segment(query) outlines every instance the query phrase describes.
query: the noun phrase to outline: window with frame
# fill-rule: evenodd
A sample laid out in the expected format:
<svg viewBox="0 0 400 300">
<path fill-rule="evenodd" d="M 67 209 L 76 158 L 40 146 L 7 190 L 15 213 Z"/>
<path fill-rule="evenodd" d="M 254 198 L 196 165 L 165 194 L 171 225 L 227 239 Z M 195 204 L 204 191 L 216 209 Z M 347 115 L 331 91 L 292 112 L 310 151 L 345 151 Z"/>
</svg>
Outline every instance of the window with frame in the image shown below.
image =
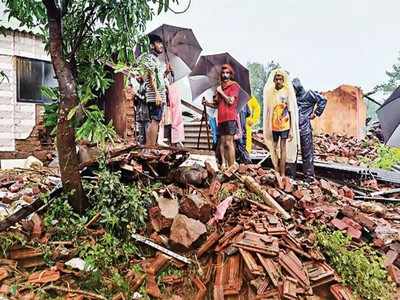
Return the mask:
<svg viewBox="0 0 400 300">
<path fill-rule="evenodd" d="M 51 87 L 56 87 L 58 86 L 52 64 L 47 61 L 40 60 L 22 57 L 17 57 L 16 62 L 17 86 L 17 102 L 44 103 L 51 101 L 45 97 L 42 92 L 42 86 Z"/>
</svg>

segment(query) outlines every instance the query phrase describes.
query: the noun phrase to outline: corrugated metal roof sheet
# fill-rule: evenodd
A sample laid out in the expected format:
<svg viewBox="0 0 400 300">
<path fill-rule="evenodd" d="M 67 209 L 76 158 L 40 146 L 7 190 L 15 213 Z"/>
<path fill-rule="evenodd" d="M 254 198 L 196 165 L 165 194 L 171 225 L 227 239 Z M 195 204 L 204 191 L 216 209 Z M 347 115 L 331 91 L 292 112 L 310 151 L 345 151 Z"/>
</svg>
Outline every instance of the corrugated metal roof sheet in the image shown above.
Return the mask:
<svg viewBox="0 0 400 300">
<path fill-rule="evenodd" d="M 0 28 L 1 28 L 14 31 L 25 32 L 37 35 L 38 34 L 40 34 L 40 30 L 36 28 L 29 28 L 26 26 L 21 26 L 19 21 L 17 19 L 13 18 L 8 19 L 8 15 L 5 11 L 6 8 L 4 4 L 0 0 Z"/>
</svg>

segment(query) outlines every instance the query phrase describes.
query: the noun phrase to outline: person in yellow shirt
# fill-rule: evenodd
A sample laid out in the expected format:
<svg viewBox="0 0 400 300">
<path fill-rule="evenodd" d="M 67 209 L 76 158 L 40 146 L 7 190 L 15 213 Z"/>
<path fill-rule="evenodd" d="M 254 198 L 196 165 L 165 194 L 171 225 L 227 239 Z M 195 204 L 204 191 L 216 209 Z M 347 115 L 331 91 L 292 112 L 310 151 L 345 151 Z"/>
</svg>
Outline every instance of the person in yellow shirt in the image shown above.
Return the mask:
<svg viewBox="0 0 400 300">
<path fill-rule="evenodd" d="M 249 100 L 247 104 L 249 108 L 250 112 L 250 116 L 246 118 L 246 149 L 250 154 L 252 150 L 252 137 L 253 127 L 257 125 L 259 121 L 260 117 L 260 106 L 259 102 L 256 97 L 252 96 Z"/>
<path fill-rule="evenodd" d="M 293 86 L 286 71 L 279 69 L 272 71 L 264 88 L 264 114 L 263 127 L 264 141 L 268 147 L 275 170 L 280 173 L 281 176 L 285 176 L 286 162 L 295 163 L 297 158 L 297 151 L 299 138 L 298 111 L 295 93 Z"/>
</svg>

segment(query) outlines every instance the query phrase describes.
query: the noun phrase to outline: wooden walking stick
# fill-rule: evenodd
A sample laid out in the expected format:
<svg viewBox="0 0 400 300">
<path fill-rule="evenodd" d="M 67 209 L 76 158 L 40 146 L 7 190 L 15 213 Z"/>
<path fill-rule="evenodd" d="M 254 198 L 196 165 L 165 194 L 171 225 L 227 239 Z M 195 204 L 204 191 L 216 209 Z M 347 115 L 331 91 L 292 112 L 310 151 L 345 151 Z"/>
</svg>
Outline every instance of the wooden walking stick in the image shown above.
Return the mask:
<svg viewBox="0 0 400 300">
<path fill-rule="evenodd" d="M 210 140 L 210 136 L 208 120 L 208 116 L 207 112 L 206 105 L 203 105 L 203 109 L 202 116 L 200 124 L 200 128 L 198 138 L 197 145 L 197 149 L 200 149 L 200 139 L 202 131 L 203 125 L 204 120 L 206 124 L 207 141 L 208 147 L 209 152 L 211 149 Z M 204 97 L 203 98 L 204 100 Z"/>
</svg>

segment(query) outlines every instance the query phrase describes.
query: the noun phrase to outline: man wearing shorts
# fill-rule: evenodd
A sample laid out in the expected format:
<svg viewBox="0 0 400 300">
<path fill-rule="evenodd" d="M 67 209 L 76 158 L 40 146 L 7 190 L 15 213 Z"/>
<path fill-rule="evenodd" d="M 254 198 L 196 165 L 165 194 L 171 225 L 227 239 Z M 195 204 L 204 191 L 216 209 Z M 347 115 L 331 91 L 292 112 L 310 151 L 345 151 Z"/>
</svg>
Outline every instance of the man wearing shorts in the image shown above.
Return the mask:
<svg viewBox="0 0 400 300">
<path fill-rule="evenodd" d="M 146 147 L 154 147 L 157 142 L 160 121 L 161 121 L 163 114 L 163 108 L 166 102 L 167 96 L 167 89 L 165 81 L 165 76 L 167 72 L 166 65 L 159 59 L 159 55 L 163 53 L 164 49 L 162 40 L 159 36 L 151 34 L 149 35 L 150 45 L 150 53 L 143 55 L 140 59 L 144 65 L 146 72 L 145 76 L 146 92 L 146 99 L 148 106 L 150 121 L 146 134 Z"/>
<path fill-rule="evenodd" d="M 263 126 L 263 131 L 264 141 L 269 150 L 272 162 L 275 169 L 281 176 L 285 176 L 286 163 L 295 163 L 297 158 L 298 144 L 299 139 L 298 135 L 298 111 L 296 97 L 294 89 L 287 72 L 282 69 L 274 69 L 270 74 L 264 89 L 264 103 Z"/>
<path fill-rule="evenodd" d="M 219 149 L 222 161 L 222 168 L 230 167 L 235 164 L 235 144 L 234 137 L 238 130 L 237 126 L 238 116 L 237 109 L 239 98 L 240 86 L 234 79 L 234 69 L 228 64 L 224 64 L 221 69 L 220 80 L 221 78 L 221 85 L 217 87 L 216 94 L 217 94 L 216 101 L 212 103 L 203 102 L 203 104 L 212 107 L 216 107 L 218 112 L 218 135 L 220 139 L 219 144 Z"/>
</svg>

